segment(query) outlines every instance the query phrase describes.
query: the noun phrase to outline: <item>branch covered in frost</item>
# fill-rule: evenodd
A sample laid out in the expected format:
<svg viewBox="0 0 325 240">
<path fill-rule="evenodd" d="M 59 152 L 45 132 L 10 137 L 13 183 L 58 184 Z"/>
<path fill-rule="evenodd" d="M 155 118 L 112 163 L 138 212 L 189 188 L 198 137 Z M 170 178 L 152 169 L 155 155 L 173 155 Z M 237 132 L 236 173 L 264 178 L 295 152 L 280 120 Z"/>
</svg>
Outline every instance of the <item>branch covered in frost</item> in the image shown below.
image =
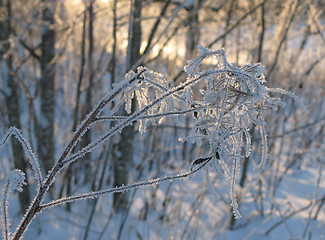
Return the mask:
<svg viewBox="0 0 325 240">
<path fill-rule="evenodd" d="M 114 89 L 110 93 L 105 96 L 97 103 L 93 109 L 85 118 L 78 127 L 73 134 L 70 141 L 64 149 L 64 151 L 59 159 L 59 163 L 63 166 L 61 162 L 67 157 L 78 142 L 91 126 L 96 121 L 98 116 L 108 104 L 114 100 L 117 96 L 127 88 L 132 86 L 136 80 L 138 80 L 140 77 L 147 69 L 143 68 L 136 74 L 131 72 L 127 75 L 125 80 L 118 84 L 116 84 Z"/>
<path fill-rule="evenodd" d="M 8 214 L 8 204 L 9 186 L 10 186 L 9 182 L 9 178 L 8 178 L 5 183 L 2 190 L 1 209 L 0 222 L 1 220 L 2 231 L 3 239 L 8 240 L 10 235 L 10 226 Z"/>
<path fill-rule="evenodd" d="M 212 72 L 206 73 L 203 74 L 190 79 L 176 87 L 174 87 L 165 93 L 159 98 L 154 99 L 154 100 L 146 105 L 141 109 L 137 111 L 133 114 L 129 116 L 121 122 L 117 124 L 103 135 L 93 142 L 94 143 L 89 144 L 74 154 L 69 157 L 65 158 L 61 161 L 62 165 L 70 164 L 93 150 L 99 145 L 106 141 L 116 133 L 121 130 L 126 126 L 140 119 L 143 115 L 147 114 L 148 111 L 167 98 L 173 95 L 186 88 L 191 86 L 209 74 L 214 74 L 225 73 L 229 70 L 220 70 L 216 70 Z"/>
<path fill-rule="evenodd" d="M 259 126 L 260 130 L 261 138 L 262 144 L 261 142 L 262 149 L 261 160 L 259 164 L 255 169 L 256 170 L 261 171 L 264 167 L 267 160 L 267 154 L 268 150 L 267 141 L 267 137 L 264 124 Z"/>
<path fill-rule="evenodd" d="M 275 93 L 279 93 L 285 95 L 287 95 L 294 99 L 295 102 L 297 102 L 303 113 L 304 112 L 306 111 L 306 109 L 304 105 L 300 99 L 292 92 L 287 91 L 283 89 L 275 88 L 266 88 L 267 91 Z"/>
<path fill-rule="evenodd" d="M 146 119 L 162 118 L 162 117 L 178 115 L 183 115 L 200 110 L 207 108 L 208 107 L 204 106 L 202 107 L 193 107 L 192 109 L 176 111 L 172 111 L 168 112 L 160 113 L 149 115 L 145 115 L 138 117 L 139 120 Z M 112 121 L 124 120 L 128 118 L 127 116 L 101 116 L 97 118 L 97 121 L 109 120 Z"/>
<path fill-rule="evenodd" d="M 239 173 L 240 158 L 234 158 L 233 161 L 234 161 L 233 165 L 231 181 L 230 193 L 231 205 L 233 209 L 233 213 L 236 220 L 237 219 L 241 218 L 241 215 L 238 209 L 238 204 L 236 198 L 236 191 L 235 189 L 237 177 Z"/>
<path fill-rule="evenodd" d="M 33 171 L 34 171 L 35 177 L 37 180 L 40 188 L 42 185 L 42 176 L 39 163 L 35 155 L 26 139 L 24 137 L 21 131 L 15 127 L 10 127 L 5 135 L 3 140 L 1 141 L 0 146 L 1 147 L 8 142 L 10 137 L 13 135 L 14 135 L 19 142 L 23 148 L 25 153 L 28 158 Z"/>
<path fill-rule="evenodd" d="M 124 186 L 124 185 L 117 187 L 99 191 L 87 193 L 60 199 L 44 204 L 40 205 L 40 209 L 45 209 L 51 207 L 64 204 L 70 202 L 80 200 L 93 199 L 109 193 L 123 192 L 128 191 L 135 188 L 144 187 L 153 185 L 158 184 L 162 182 L 168 181 L 172 181 L 178 179 L 184 179 L 197 172 L 205 166 L 213 158 L 209 157 L 206 161 L 203 162 L 200 166 L 185 173 L 176 175 L 174 176 L 168 176 L 161 178 L 152 179 L 148 181 L 144 182 L 139 182 L 132 184 Z"/>
<path fill-rule="evenodd" d="M 23 189 L 22 190 L 23 185 L 26 185 L 25 180 L 25 174 L 21 171 L 17 169 L 15 169 L 10 172 L 4 185 L 2 190 L 1 209 L 1 214 L 0 219 L 2 227 L 2 232 L 3 237 L 5 240 L 9 240 L 10 238 L 10 226 L 8 212 L 8 202 L 9 192 L 12 191 L 17 191 L 21 192 Z"/>
<path fill-rule="evenodd" d="M 239 173 L 239 162 L 243 151 L 243 156 L 249 157 L 252 146 L 251 137 L 247 127 L 251 124 L 255 124 L 259 127 L 262 138 L 261 159 L 257 167 L 260 171 L 264 167 L 267 159 L 267 140 L 266 127 L 267 123 L 265 119 L 266 114 L 272 111 L 276 111 L 282 104 L 281 99 L 269 96 L 269 92 L 290 95 L 304 111 L 304 107 L 301 101 L 294 94 L 281 89 L 267 88 L 264 74 L 265 68 L 259 63 L 252 65 L 248 64 L 242 67 L 231 64 L 227 61 L 226 54 L 223 49 L 214 51 L 199 46 L 199 56 L 189 61 L 184 68 L 188 75 L 188 79 L 202 76 L 200 88 L 201 98 L 194 98 L 190 87 L 184 90 L 184 94 L 185 102 L 191 103 L 191 106 L 199 106 L 203 108 L 196 110 L 195 124 L 189 136 L 182 139 L 184 141 L 191 141 L 201 145 L 204 141 L 210 143 L 210 151 L 213 156 L 216 156 L 213 162 L 221 166 L 221 172 L 228 181 L 229 178 L 231 182 L 230 193 L 230 199 L 234 214 L 237 219 L 241 216 L 238 210 L 238 205 L 235 198 L 235 189 L 236 179 Z M 209 69 L 201 68 L 207 59 L 212 60 Z M 228 164 L 232 162 L 232 169 L 230 172 Z"/>
</svg>

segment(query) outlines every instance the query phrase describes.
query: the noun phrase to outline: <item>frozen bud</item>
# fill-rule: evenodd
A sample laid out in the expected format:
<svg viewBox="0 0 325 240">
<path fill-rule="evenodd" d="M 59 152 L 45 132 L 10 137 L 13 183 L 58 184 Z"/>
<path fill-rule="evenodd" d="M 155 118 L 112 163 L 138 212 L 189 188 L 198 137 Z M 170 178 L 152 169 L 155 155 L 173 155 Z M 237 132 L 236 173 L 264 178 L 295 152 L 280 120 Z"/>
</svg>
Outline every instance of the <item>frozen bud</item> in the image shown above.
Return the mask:
<svg viewBox="0 0 325 240">
<path fill-rule="evenodd" d="M 21 170 L 17 169 L 13 170 L 9 173 L 9 183 L 12 191 L 17 191 L 22 192 L 23 188 L 22 190 L 23 185 L 26 185 L 25 179 L 25 175 Z"/>
<path fill-rule="evenodd" d="M 265 70 L 265 67 L 263 65 L 259 64 L 257 64 L 257 77 L 259 77 L 264 74 Z"/>
<path fill-rule="evenodd" d="M 199 57 L 203 57 L 209 54 L 210 52 L 210 50 L 209 49 L 202 46 L 203 45 L 198 45 L 197 48 L 199 53 Z"/>
</svg>

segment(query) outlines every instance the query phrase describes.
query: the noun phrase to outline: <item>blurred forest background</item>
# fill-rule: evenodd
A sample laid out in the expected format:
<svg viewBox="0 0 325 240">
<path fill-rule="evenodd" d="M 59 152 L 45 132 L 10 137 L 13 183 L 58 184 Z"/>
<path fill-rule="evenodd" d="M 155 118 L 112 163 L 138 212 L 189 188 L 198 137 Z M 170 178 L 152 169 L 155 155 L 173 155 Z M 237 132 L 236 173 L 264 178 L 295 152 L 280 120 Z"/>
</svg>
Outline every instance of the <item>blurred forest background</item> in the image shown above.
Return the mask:
<svg viewBox="0 0 325 240">
<path fill-rule="evenodd" d="M 21 129 L 38 156 L 44 173 L 50 169 L 80 122 L 100 98 L 122 79 L 127 71 L 142 65 L 164 74 L 175 86 L 184 81 L 183 67 L 189 59 L 196 57 L 198 44 L 213 49 L 225 48 L 230 61 L 237 65 L 260 62 L 265 66 L 267 86 L 282 88 L 296 93 L 306 105 L 307 112 L 303 114 L 291 98 L 283 97 L 286 104 L 267 118 L 269 158 L 266 168 L 260 173 L 253 172 L 252 160 L 258 162 L 260 147 L 260 135 L 250 128 L 255 148 L 249 158 L 243 159 L 238 184 L 238 199 L 243 217 L 239 222 L 233 219 L 227 192 L 227 182 L 216 174 L 212 176 L 214 186 L 221 195 L 219 201 L 206 185 L 203 173 L 185 182 L 174 182 L 105 197 L 94 200 L 75 203 L 62 207 L 46 210 L 31 228 L 25 239 L 96 239 L 228 239 L 235 232 L 240 233 L 235 239 L 249 238 L 260 232 L 258 239 L 278 234 L 292 238 L 319 239 L 325 228 L 325 187 L 322 172 L 325 161 L 325 68 L 325 0 L 164 0 L 0 0 L 0 132 L 2 136 L 10 125 Z M 139 134 L 134 126 L 127 127 L 111 141 L 69 167 L 62 173 L 48 197 L 53 199 L 78 193 L 176 173 L 189 166 L 194 159 L 203 155 L 208 148 L 177 141 L 189 133 L 192 121 L 191 116 L 185 116 L 177 123 L 170 119 L 157 126 L 152 126 L 143 134 Z M 18 195 L 14 195 L 13 201 L 17 201 L 13 220 L 27 208 L 33 194 L 35 181 L 22 149 L 15 139 L 0 153 L 0 176 L 1 182 L 12 168 L 18 168 L 27 173 L 28 186 Z M 100 125 L 86 134 L 77 149 L 86 145 L 103 130 Z M 56 228 L 55 234 L 49 229 Z"/>
</svg>

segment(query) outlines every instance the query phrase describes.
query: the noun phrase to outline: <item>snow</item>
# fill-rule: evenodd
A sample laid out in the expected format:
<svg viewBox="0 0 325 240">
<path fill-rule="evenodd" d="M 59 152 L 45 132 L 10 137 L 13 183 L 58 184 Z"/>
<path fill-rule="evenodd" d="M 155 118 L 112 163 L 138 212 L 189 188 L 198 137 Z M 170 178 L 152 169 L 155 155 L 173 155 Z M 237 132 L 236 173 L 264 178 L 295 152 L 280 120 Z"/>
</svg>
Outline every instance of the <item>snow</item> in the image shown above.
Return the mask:
<svg viewBox="0 0 325 240">
<path fill-rule="evenodd" d="M 145 199 L 149 200 L 152 189 L 140 189 L 136 191 L 130 211 L 125 222 L 121 239 L 130 240 L 135 239 L 139 236 L 144 239 L 179 239 L 182 234 L 188 239 L 221 239 L 225 240 L 240 239 L 259 239 L 263 240 L 292 239 L 301 239 L 308 215 L 309 209 L 298 213 L 281 224 L 267 235 L 264 234 L 271 226 L 279 221 L 290 212 L 298 209 L 310 203 L 315 190 L 315 182 L 317 181 L 318 169 L 310 167 L 299 174 L 289 173 L 279 188 L 275 197 L 276 213 L 272 216 L 267 214 L 270 210 L 266 203 L 265 210 L 265 216 L 260 216 L 254 207 L 253 199 L 245 197 L 244 202 L 241 206 L 243 218 L 236 229 L 230 230 L 222 226 L 229 220 L 226 216 L 229 209 L 221 200 L 217 201 L 211 192 L 205 190 L 204 177 L 202 172 L 189 180 L 162 184 L 158 188 L 156 194 L 157 201 L 154 208 L 149 211 L 145 219 L 139 219 L 140 214 L 145 208 Z M 73 204 L 70 214 L 62 207 L 51 208 L 43 211 L 33 222 L 24 239 L 40 239 L 44 240 L 65 239 L 81 239 L 86 225 L 90 202 L 84 201 Z M 118 231 L 122 224 L 123 214 L 115 213 L 109 221 L 111 201 L 111 196 L 101 198 L 91 229 L 89 239 L 97 239 L 101 232 L 104 232 L 102 239 L 117 239 Z M 325 233 L 325 213 L 323 209 L 317 221 L 312 220 L 309 226 L 312 239 L 324 239 Z M 169 184 L 173 184 L 169 199 L 170 209 L 162 207 L 163 200 L 166 196 L 166 190 Z M 325 191 L 325 182 L 321 181 L 319 198 Z M 204 198 L 203 203 L 199 205 L 195 198 L 200 197 L 198 190 Z M 18 201 L 10 201 L 11 204 L 18 205 Z M 162 222 L 160 216 L 167 218 Z M 10 206 L 11 211 L 15 206 Z M 195 233 L 195 237 L 189 237 Z M 103 228 L 107 221 L 108 225 Z M 168 219 L 169 214 L 172 218 Z"/>
</svg>

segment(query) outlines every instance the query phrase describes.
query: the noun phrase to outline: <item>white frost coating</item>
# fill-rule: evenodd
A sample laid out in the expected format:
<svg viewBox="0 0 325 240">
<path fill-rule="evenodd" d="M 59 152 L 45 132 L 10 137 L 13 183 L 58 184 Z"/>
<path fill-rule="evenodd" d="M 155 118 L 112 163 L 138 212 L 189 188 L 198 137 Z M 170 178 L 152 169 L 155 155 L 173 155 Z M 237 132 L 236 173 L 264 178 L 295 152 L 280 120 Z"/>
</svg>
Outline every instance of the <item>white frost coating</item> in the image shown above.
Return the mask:
<svg viewBox="0 0 325 240">
<path fill-rule="evenodd" d="M 142 182 L 138 182 L 133 184 L 127 185 L 123 185 L 118 187 L 112 188 L 107 189 L 94 192 L 86 193 L 59 199 L 45 204 L 42 204 L 40 207 L 43 209 L 70 202 L 79 200 L 83 200 L 91 198 L 91 199 L 96 198 L 100 196 L 105 195 L 109 193 L 121 192 L 125 192 L 135 188 L 150 186 L 156 184 L 167 181 L 181 180 L 190 176 L 194 174 L 203 168 L 208 164 L 210 160 L 207 160 L 207 161 L 203 163 L 198 167 L 190 171 L 172 176 L 166 176 L 162 178 L 157 178 Z"/>
<path fill-rule="evenodd" d="M 199 56 L 202 57 L 204 57 L 208 55 L 211 51 L 207 48 L 203 47 L 202 45 L 198 45 L 197 48 L 199 52 Z"/>
<path fill-rule="evenodd" d="M 24 151 L 29 160 L 30 163 L 33 171 L 34 171 L 35 177 L 37 180 L 40 187 L 42 183 L 42 176 L 39 163 L 35 155 L 26 139 L 24 137 L 21 131 L 15 127 L 10 127 L 5 135 L 3 140 L 1 142 L 0 147 L 1 147 L 8 142 L 9 139 L 13 134 L 20 143 L 23 148 Z"/>
<path fill-rule="evenodd" d="M 243 127 L 243 132 L 246 140 L 245 151 L 245 156 L 246 158 L 249 157 L 249 156 L 251 152 L 251 137 L 249 132 L 247 128 L 245 127 Z"/>
<path fill-rule="evenodd" d="M 114 101 L 125 89 L 130 88 L 135 85 L 136 79 L 148 69 L 144 68 L 138 68 L 142 71 L 136 74 L 132 71 L 126 74 L 125 79 L 119 83 L 113 85 L 113 89 L 101 99 L 87 115 L 82 121 L 72 135 L 70 142 L 68 142 L 64 148 L 64 152 L 68 153 L 67 155 L 71 153 L 71 151 L 81 139 L 84 134 L 85 134 L 95 121 L 90 118 L 97 118 L 107 104 Z M 116 105 L 116 108 L 110 113 L 113 114 L 118 109 Z M 62 157 L 64 154 L 62 152 Z M 115 105 L 122 104 L 120 103 Z"/>
<path fill-rule="evenodd" d="M 132 100 L 134 97 L 134 92 L 132 91 L 127 91 L 124 93 L 125 109 L 128 115 L 129 114 L 131 113 Z"/>
<path fill-rule="evenodd" d="M 249 64 L 242 67 L 238 67 L 234 64 L 230 64 L 227 60 L 224 50 L 212 51 L 201 46 L 198 46 L 199 52 L 198 57 L 188 61 L 188 63 L 184 68 L 188 75 L 188 79 L 201 77 L 203 83 L 200 87 L 201 99 L 194 98 L 190 86 L 183 90 L 183 96 L 191 108 L 201 107 L 195 111 L 195 124 L 188 137 L 182 137 L 182 141 L 192 140 L 192 141 L 200 144 L 206 141 L 210 143 L 210 151 L 218 160 L 222 168 L 224 177 L 231 180 L 230 196 L 235 217 L 239 217 L 238 205 L 235 198 L 235 192 L 236 178 L 239 171 L 239 163 L 241 156 L 241 150 L 244 146 L 244 156 L 249 157 L 252 147 L 251 137 L 247 128 L 250 124 L 255 124 L 260 128 L 262 139 L 262 149 L 261 160 L 257 169 L 262 169 L 265 165 L 267 158 L 267 147 L 266 124 L 265 117 L 268 112 L 275 111 L 282 104 L 280 99 L 269 96 L 270 91 L 288 95 L 294 98 L 298 103 L 300 107 L 304 110 L 303 103 L 293 94 L 281 89 L 270 89 L 266 87 L 266 80 L 264 75 L 265 69 L 263 65 L 259 63 L 253 65 Z M 204 60 L 211 57 L 215 57 L 217 63 L 209 69 L 200 69 L 201 64 L 204 64 Z M 229 161 L 233 163 L 233 166 L 228 166 Z M 232 167 L 232 172 L 228 169 Z"/>
<path fill-rule="evenodd" d="M 223 49 L 218 50 L 216 51 L 212 51 L 207 48 L 205 48 L 201 45 L 198 45 L 199 55 L 199 56 L 193 59 L 187 61 L 187 65 L 184 67 L 184 71 L 189 74 L 189 78 L 193 77 L 195 74 L 200 73 L 196 70 L 200 70 L 198 69 L 204 59 L 212 57 L 214 55 L 221 55 L 224 60 L 225 58 L 225 53 Z"/>
<path fill-rule="evenodd" d="M 22 192 L 23 190 L 22 186 L 28 184 L 25 181 L 25 175 L 21 170 L 17 169 L 13 170 L 9 173 L 9 179 L 10 189 L 13 191 L 17 191 Z"/>
<path fill-rule="evenodd" d="M 268 146 L 267 145 L 267 137 L 265 129 L 265 125 L 261 125 L 259 126 L 260 130 L 261 138 L 262 142 L 261 147 L 262 152 L 261 156 L 261 160 L 259 164 L 255 169 L 256 170 L 261 171 L 264 167 L 266 163 L 267 159 Z"/>
<path fill-rule="evenodd" d="M 237 219 L 241 218 L 241 215 L 238 209 L 238 204 L 236 200 L 236 193 L 235 188 L 236 184 L 236 180 L 239 170 L 239 159 L 235 158 L 234 159 L 232 174 L 231 179 L 230 196 L 231 204 L 232 206 L 235 219 Z"/>
<path fill-rule="evenodd" d="M 0 219 L 1 226 L 2 230 L 3 239 L 8 240 L 9 240 L 10 234 L 10 225 L 8 213 L 8 204 L 9 186 L 10 186 L 9 181 L 9 175 L 3 187 L 1 196 Z"/>
<path fill-rule="evenodd" d="M 303 112 L 307 111 L 306 110 L 306 109 L 304 105 L 300 99 L 292 92 L 287 91 L 283 89 L 277 88 L 267 88 L 265 89 L 269 92 L 278 93 L 285 95 L 287 95 L 294 99 L 298 104 L 302 111 Z"/>
<path fill-rule="evenodd" d="M 23 185 L 26 185 L 25 179 L 25 175 L 20 169 L 16 169 L 11 171 L 10 172 L 5 183 L 3 187 L 1 196 L 0 219 L 1 222 L 3 239 L 8 240 L 10 239 L 10 225 L 8 213 L 8 202 L 9 192 L 12 191 L 17 191 L 22 192 L 23 190 Z"/>
</svg>

